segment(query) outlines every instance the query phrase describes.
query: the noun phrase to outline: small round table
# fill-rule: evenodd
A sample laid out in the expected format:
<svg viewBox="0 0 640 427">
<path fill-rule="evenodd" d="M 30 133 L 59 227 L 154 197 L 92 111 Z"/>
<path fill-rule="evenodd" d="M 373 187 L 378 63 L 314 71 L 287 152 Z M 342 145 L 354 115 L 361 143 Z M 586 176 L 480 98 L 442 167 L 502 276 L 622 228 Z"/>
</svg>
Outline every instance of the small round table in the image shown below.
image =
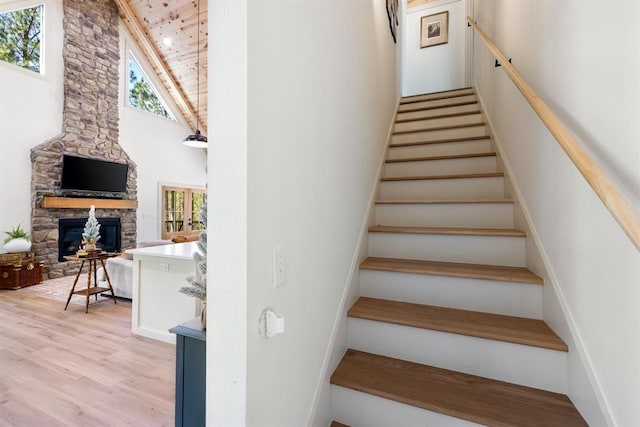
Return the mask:
<svg viewBox="0 0 640 427">
<path fill-rule="evenodd" d="M 71 298 L 74 294 L 86 296 L 85 313 L 88 313 L 90 295 L 96 295 L 96 301 L 97 299 L 97 294 L 108 291 L 110 291 L 112 295 L 114 303 L 117 304 L 116 299 L 104 261 L 105 260 L 115 255 L 113 254 L 102 253 L 100 254 L 92 255 L 80 257 L 75 255 L 65 256 L 64 258 L 69 261 L 81 261 L 82 263 L 75 278 L 73 285 L 68 297 L 65 307 L 65 311 L 70 303 Z M 87 289 L 75 290 L 78 280 L 84 266 L 88 260 L 88 266 Z M 108 287 L 99 287 L 97 281 L 97 264 L 98 260 L 101 263 L 105 276 Z M 92 273 L 93 271 L 94 287 L 91 286 L 91 281 Z"/>
</svg>

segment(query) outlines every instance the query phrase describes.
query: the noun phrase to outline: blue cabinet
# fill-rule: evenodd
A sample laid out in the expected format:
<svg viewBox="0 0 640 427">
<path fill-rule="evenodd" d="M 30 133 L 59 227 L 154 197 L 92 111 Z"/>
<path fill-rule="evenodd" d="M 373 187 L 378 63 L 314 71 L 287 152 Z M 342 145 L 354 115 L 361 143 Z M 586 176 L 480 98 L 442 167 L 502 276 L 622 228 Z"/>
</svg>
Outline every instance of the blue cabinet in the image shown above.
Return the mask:
<svg viewBox="0 0 640 427">
<path fill-rule="evenodd" d="M 206 331 L 202 330 L 199 317 L 191 321 L 175 327 L 169 331 L 176 334 L 176 378 L 175 427 L 205 427 L 206 401 Z"/>
</svg>

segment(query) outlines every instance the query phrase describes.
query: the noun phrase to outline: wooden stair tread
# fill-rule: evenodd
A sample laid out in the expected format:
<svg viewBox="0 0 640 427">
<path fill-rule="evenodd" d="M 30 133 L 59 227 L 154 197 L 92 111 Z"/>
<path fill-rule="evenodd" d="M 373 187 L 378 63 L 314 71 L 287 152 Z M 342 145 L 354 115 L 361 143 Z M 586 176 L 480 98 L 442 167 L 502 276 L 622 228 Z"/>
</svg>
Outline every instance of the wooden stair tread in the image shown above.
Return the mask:
<svg viewBox="0 0 640 427">
<path fill-rule="evenodd" d="M 369 232 L 397 233 L 416 234 L 460 235 L 483 236 L 517 237 L 526 237 L 526 233 L 522 231 L 511 229 L 476 228 L 433 227 L 398 226 L 389 226 L 377 225 L 369 228 Z"/>
<path fill-rule="evenodd" d="M 406 134 L 427 132 L 444 130 L 453 129 L 458 129 L 472 127 L 483 126 L 487 123 L 483 121 L 476 121 L 478 122 L 446 125 L 439 126 L 435 127 L 429 127 L 416 129 L 396 131 L 393 132 L 392 135 L 402 135 Z"/>
<path fill-rule="evenodd" d="M 449 155 L 431 156 L 415 157 L 396 159 L 387 159 L 384 163 L 399 163 L 410 162 L 429 161 L 446 160 L 465 159 L 470 158 L 493 157 L 497 156 L 495 152 L 489 152 L 485 153 L 477 153 L 463 154 Z"/>
<path fill-rule="evenodd" d="M 404 147 L 423 145 L 437 144 L 448 143 L 463 142 L 470 141 L 478 141 L 487 140 L 491 137 L 487 135 L 482 136 L 474 136 L 466 137 L 458 138 L 460 137 L 452 138 L 446 138 L 434 140 L 414 142 L 398 143 L 391 144 L 389 147 L 391 149 L 395 148 Z"/>
<path fill-rule="evenodd" d="M 475 198 L 473 199 L 400 199 L 396 200 L 380 199 L 375 202 L 377 204 L 475 204 L 496 203 L 500 204 L 507 203 L 513 203 L 513 199 L 509 198 Z"/>
<path fill-rule="evenodd" d="M 459 117 L 469 115 L 473 115 L 481 113 L 481 111 L 478 107 L 478 109 L 466 111 L 447 113 L 430 115 L 425 117 L 409 118 L 396 118 L 395 123 L 407 123 L 417 121 L 426 121 L 436 119 Z M 399 112 L 398 115 L 406 113 L 404 112 Z M 444 109 L 448 107 L 442 107 Z"/>
<path fill-rule="evenodd" d="M 348 312 L 348 316 L 370 320 L 445 332 L 531 346 L 565 352 L 569 351 L 567 345 L 541 320 L 443 307 L 418 304 L 365 297 L 360 297 Z"/>
<path fill-rule="evenodd" d="M 536 284 L 543 285 L 543 280 L 526 268 L 520 267 L 499 266 L 491 265 L 449 262 L 425 260 L 416 260 L 392 258 L 373 257 L 369 257 L 360 264 L 361 269 L 408 273 L 443 276 L 491 280 L 522 283 Z"/>
<path fill-rule="evenodd" d="M 447 415 L 486 425 L 499 426 L 520 426 L 524 427 L 559 426 L 567 427 L 587 425 L 567 396 L 476 376 L 348 349 L 331 378 L 331 384 L 370 394 Z"/>
<path fill-rule="evenodd" d="M 400 100 L 400 104 L 407 104 L 419 102 L 435 100 L 453 98 L 462 96 L 466 96 L 476 94 L 471 86 L 463 88 L 449 90 L 422 94 L 403 97 Z"/>
<path fill-rule="evenodd" d="M 399 110 L 398 113 L 406 113 L 438 109 L 446 107 L 452 107 L 468 105 L 475 104 L 479 103 L 476 99 L 472 101 L 465 101 L 453 102 L 449 104 L 439 105 L 426 106 L 414 108 Z M 423 102 L 427 102 L 436 101 L 438 100 L 428 100 L 424 101 L 418 101 L 414 103 L 416 104 Z M 411 103 L 401 104 L 402 105 L 410 105 Z M 469 94 L 464 96 L 469 96 L 473 94 Z M 459 97 L 462 98 L 462 96 Z"/>
<path fill-rule="evenodd" d="M 334 421 L 333 420 L 330 426 L 331 427 L 349 427 L 351 426 Z"/>
<path fill-rule="evenodd" d="M 442 175 L 420 176 L 387 177 L 380 178 L 382 182 L 404 181 L 427 180 L 461 179 L 486 178 L 504 177 L 504 173 L 500 172 L 492 172 L 490 173 L 483 173 L 461 174 Z"/>
</svg>

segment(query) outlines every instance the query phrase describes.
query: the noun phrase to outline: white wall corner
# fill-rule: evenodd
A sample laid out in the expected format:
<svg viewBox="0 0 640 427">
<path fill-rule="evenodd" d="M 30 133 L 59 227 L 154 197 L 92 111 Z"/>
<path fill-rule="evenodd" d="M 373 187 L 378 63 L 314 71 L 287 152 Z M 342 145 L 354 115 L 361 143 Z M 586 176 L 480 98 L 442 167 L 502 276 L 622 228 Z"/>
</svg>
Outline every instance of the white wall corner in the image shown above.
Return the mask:
<svg viewBox="0 0 640 427">
<path fill-rule="evenodd" d="M 421 6 L 408 9 L 406 13 L 402 13 L 403 27 L 399 37 L 401 41 L 402 81 L 402 95 L 407 96 L 455 89 L 464 87 L 466 83 L 465 74 L 468 68 L 465 63 L 468 54 L 466 46 L 467 35 L 466 22 L 467 5 L 466 0 L 442 0 L 434 3 L 429 2 Z M 448 43 L 424 48 L 420 47 L 421 18 L 425 16 L 448 11 Z"/>
<path fill-rule="evenodd" d="M 478 89 L 477 82 L 474 82 L 478 99 L 482 113 L 488 126 L 492 141 L 496 148 L 504 169 L 505 177 L 509 183 L 507 187 L 513 191 L 514 202 L 525 222 L 527 237 L 531 237 L 534 244 L 527 244 L 527 267 L 533 269 L 535 273 L 543 277 L 545 286 L 550 283 L 552 292 L 545 292 L 544 310 L 544 319 L 568 345 L 570 354 L 577 354 L 578 358 L 572 365 L 571 357 L 567 357 L 567 377 L 571 372 L 580 377 L 586 378 L 589 382 L 582 381 L 582 386 L 588 385 L 591 389 L 592 399 L 585 399 L 584 395 L 577 396 L 572 392 L 571 381 L 567 378 L 568 394 L 574 404 L 590 425 L 616 425 L 613 418 L 611 409 L 595 372 L 592 362 L 558 280 L 548 256 L 545 250 L 517 181 L 509 163 L 504 146 L 496 132 L 482 96 Z M 559 324 L 557 319 L 550 319 L 548 303 L 554 303 L 560 308 L 565 324 Z M 543 265 L 529 265 L 533 256 L 541 261 Z M 528 254 L 532 248 L 536 250 L 537 254 Z M 580 366 L 576 366 L 578 361 Z"/>
<path fill-rule="evenodd" d="M 379 156 L 379 164 L 371 188 L 368 204 L 363 217 L 357 243 L 352 258 L 351 264 L 340 302 L 337 308 L 330 337 L 316 386 L 312 405 L 309 412 L 307 425 L 317 427 L 325 427 L 329 424 L 331 415 L 330 398 L 330 378 L 347 348 L 346 319 L 347 310 L 355 301 L 359 295 L 359 265 L 367 255 L 368 249 L 368 229 L 373 222 L 375 202 L 378 198 L 380 181 L 383 171 L 388 149 L 390 144 L 400 99 L 398 96 L 396 104 L 389 126 L 386 141 Z"/>
</svg>

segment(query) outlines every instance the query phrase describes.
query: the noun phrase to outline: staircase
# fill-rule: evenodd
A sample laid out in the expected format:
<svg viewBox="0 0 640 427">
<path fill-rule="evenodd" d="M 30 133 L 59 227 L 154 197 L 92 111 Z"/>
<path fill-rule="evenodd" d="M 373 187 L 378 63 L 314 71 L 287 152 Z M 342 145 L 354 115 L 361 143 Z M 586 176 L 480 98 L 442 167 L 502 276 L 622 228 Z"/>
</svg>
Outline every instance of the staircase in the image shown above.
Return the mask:
<svg viewBox="0 0 640 427">
<path fill-rule="evenodd" d="M 369 256 L 360 266 L 360 297 L 348 311 L 348 350 L 331 377 L 333 418 L 350 426 L 452 426 L 475 425 L 524 426 L 580 426 L 587 425 L 566 395 L 566 368 L 567 346 L 542 320 L 542 279 L 525 267 L 525 233 L 514 229 L 514 201 L 504 197 L 504 175 L 497 171 L 497 159 L 473 89 L 458 90 L 404 98 L 400 103 L 375 209 L 375 225 L 369 229 Z"/>
</svg>

